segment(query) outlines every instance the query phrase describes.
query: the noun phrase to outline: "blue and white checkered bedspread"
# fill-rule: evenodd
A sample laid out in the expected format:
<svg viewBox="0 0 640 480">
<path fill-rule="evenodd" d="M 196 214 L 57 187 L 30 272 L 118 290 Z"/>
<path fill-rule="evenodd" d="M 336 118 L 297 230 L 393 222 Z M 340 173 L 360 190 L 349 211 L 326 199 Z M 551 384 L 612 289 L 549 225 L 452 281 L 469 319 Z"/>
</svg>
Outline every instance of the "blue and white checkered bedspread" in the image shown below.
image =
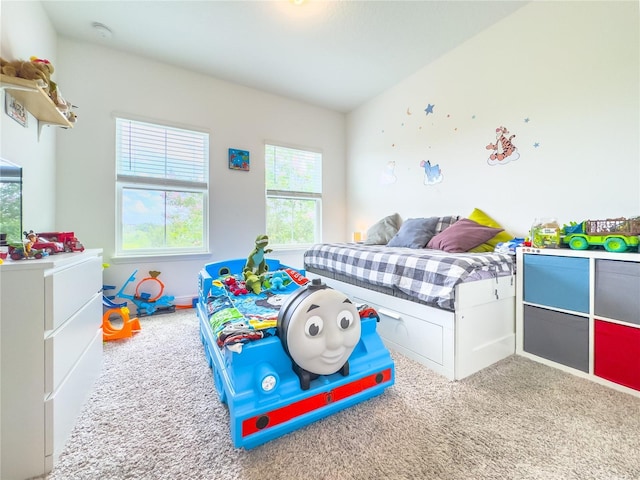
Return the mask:
<svg viewBox="0 0 640 480">
<path fill-rule="evenodd" d="M 511 255 L 495 253 L 449 253 L 439 250 L 390 247 L 382 245 L 370 245 L 346 243 L 314 244 L 304 255 L 304 268 L 313 268 L 347 276 L 360 281 L 379 286 L 398 289 L 405 294 L 420 299 L 428 305 L 447 310 L 454 311 L 455 293 L 455 286 L 463 282 L 490 276 L 512 275 L 515 271 L 515 260 Z"/>
</svg>

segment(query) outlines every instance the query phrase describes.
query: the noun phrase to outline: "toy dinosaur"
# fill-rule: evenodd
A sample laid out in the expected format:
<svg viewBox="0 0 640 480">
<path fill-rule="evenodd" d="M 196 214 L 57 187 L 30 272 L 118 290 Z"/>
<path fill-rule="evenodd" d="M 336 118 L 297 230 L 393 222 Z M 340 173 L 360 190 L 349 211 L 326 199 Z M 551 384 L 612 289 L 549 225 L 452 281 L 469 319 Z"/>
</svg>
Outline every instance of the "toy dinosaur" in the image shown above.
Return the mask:
<svg viewBox="0 0 640 480">
<path fill-rule="evenodd" d="M 269 240 L 267 235 L 263 234 L 258 236 L 255 241 L 255 247 L 249 255 L 242 272 L 248 271 L 259 276 L 267 271 L 266 261 L 264 257 L 265 254 L 272 252 L 272 249 L 265 249 Z"/>
<path fill-rule="evenodd" d="M 247 280 L 250 278 L 251 289 L 256 293 L 260 293 L 263 275 L 267 270 L 267 264 L 264 255 L 272 251 L 271 249 L 265 249 L 269 240 L 267 235 L 263 234 L 256 237 L 255 243 L 255 247 L 249 255 L 243 269 L 243 277 Z"/>
</svg>

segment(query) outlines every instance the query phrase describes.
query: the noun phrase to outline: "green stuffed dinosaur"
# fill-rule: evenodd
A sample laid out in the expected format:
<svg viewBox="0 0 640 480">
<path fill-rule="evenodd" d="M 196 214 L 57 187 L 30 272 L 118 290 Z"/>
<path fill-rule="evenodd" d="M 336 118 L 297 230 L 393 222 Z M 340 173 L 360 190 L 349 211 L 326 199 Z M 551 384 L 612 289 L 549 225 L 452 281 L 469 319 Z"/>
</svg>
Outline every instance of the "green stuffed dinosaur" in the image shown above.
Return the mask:
<svg viewBox="0 0 640 480">
<path fill-rule="evenodd" d="M 270 249 L 265 249 L 269 240 L 267 235 L 263 234 L 258 236 L 255 241 L 255 247 L 249 255 L 243 269 L 243 275 L 246 280 L 251 276 L 253 291 L 256 293 L 260 293 L 260 285 L 262 281 L 263 274 L 268 271 L 265 257 L 264 255 L 273 251 Z M 256 276 L 261 280 L 256 286 Z"/>
</svg>

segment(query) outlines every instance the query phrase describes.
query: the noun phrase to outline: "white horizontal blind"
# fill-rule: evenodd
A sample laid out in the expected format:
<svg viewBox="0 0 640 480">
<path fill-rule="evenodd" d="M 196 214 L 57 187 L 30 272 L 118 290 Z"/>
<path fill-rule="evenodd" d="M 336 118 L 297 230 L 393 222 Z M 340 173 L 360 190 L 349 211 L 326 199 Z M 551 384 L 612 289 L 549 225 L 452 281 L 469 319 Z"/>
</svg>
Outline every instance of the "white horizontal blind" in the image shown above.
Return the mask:
<svg viewBox="0 0 640 480">
<path fill-rule="evenodd" d="M 116 142 L 118 165 L 118 176 L 134 177 L 161 180 L 168 180 L 172 183 L 179 183 L 183 182 L 206 186 L 206 162 L 208 158 L 208 134 L 125 119 L 116 118 Z"/>
<path fill-rule="evenodd" d="M 296 196 L 295 194 L 302 194 L 306 197 L 320 197 L 322 190 L 322 153 L 272 145 L 266 145 L 265 150 L 266 174 L 266 188 L 269 194 L 286 194 Z"/>
<path fill-rule="evenodd" d="M 193 253 L 199 253 L 208 251 L 208 195 L 209 133 L 117 117 L 116 122 L 116 208 L 117 212 L 116 231 L 116 254 L 124 256 Z"/>
</svg>

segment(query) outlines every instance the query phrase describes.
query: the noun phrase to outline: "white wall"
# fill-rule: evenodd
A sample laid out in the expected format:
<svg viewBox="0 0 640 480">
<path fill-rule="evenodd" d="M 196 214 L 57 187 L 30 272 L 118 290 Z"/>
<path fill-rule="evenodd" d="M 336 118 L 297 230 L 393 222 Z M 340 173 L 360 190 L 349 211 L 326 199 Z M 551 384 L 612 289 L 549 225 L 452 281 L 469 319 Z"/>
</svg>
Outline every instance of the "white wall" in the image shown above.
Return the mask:
<svg viewBox="0 0 640 480">
<path fill-rule="evenodd" d="M 0 97 L 0 157 L 10 161 L 23 167 L 23 229 L 46 231 L 53 229 L 55 225 L 56 188 L 55 183 L 55 148 L 57 127 L 43 127 L 39 141 L 36 119 L 29 114 L 26 129 L 5 114 L 5 98 L 4 93 Z M 15 2 L 3 0 L 1 5 L 0 32 L 0 54 L 4 59 L 11 60 L 19 59 L 26 60 L 33 56 L 50 60 L 56 66 L 57 36 L 39 2 Z M 58 78 L 58 72 L 53 73 L 54 80 Z"/>
<path fill-rule="evenodd" d="M 349 230 L 364 230 L 379 218 L 397 211 L 403 218 L 452 214 L 468 215 L 475 206 L 484 210 L 514 235 L 524 235 L 535 217 L 550 216 L 564 222 L 619 216 L 640 215 L 639 106 L 639 65 L 638 2 L 533 2 L 419 71 L 348 115 L 347 132 Z M 504 124 L 510 131 L 521 158 L 505 165 L 489 166 L 485 146 L 495 140 L 495 129 Z M 425 185 L 421 159 L 441 166 L 444 181 L 434 185 Z M 395 183 L 382 185 L 379 180 L 389 162 L 395 162 Z M 428 104 L 436 105 L 429 116 L 424 111 Z"/>
<path fill-rule="evenodd" d="M 144 278 L 149 270 L 160 270 L 167 294 L 190 297 L 196 292 L 196 275 L 205 262 L 247 256 L 253 247 L 255 238 L 265 230 L 264 144 L 266 140 L 320 149 L 323 153 L 324 182 L 323 189 L 323 209 L 324 239 L 328 241 L 342 240 L 345 236 L 345 118 L 343 114 L 272 95 L 106 48 L 59 38 L 58 58 L 59 84 L 64 96 L 77 106 L 78 122 L 72 131 L 59 133 L 57 153 L 57 228 L 73 230 L 86 246 L 104 248 L 105 260 L 112 265 L 105 272 L 105 282 L 120 287 L 135 269 L 139 269 L 138 280 Z M 207 129 L 210 133 L 210 255 L 136 261 L 112 260 L 115 250 L 115 155 L 114 112 L 129 114 L 159 122 Z M 238 148 L 251 151 L 251 172 L 235 171 L 228 169 L 228 148 Z M 302 267 L 302 251 L 289 255 L 278 253 L 270 256 Z"/>
</svg>

